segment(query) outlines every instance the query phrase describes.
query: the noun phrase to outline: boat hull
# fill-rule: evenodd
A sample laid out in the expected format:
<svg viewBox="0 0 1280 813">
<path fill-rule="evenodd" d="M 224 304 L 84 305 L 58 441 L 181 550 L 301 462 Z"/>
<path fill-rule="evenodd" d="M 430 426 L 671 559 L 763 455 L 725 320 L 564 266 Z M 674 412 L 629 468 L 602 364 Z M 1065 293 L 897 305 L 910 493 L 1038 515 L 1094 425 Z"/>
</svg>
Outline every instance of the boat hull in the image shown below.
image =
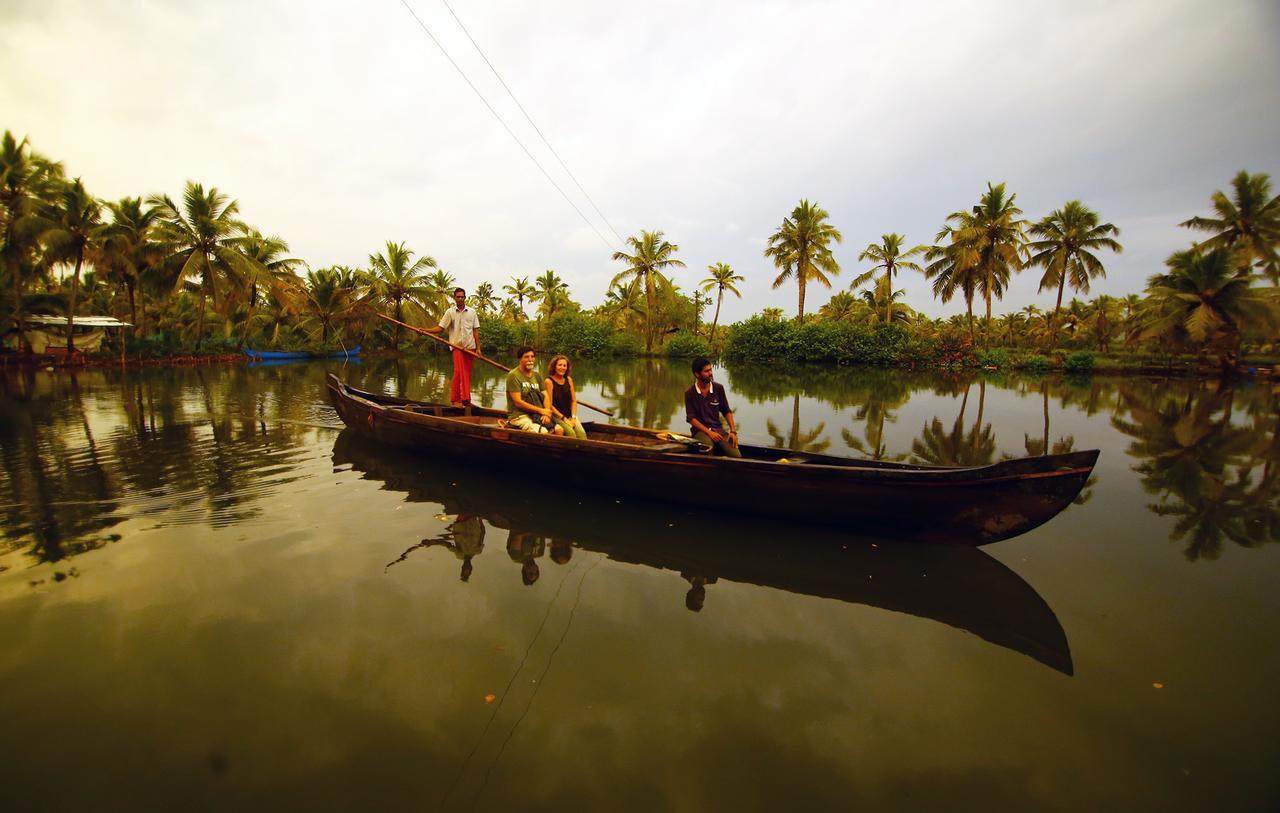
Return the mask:
<svg viewBox="0 0 1280 813">
<path fill-rule="evenodd" d="M 247 348 L 243 352 L 253 360 L 282 360 L 324 358 L 341 358 L 359 355 L 361 350 L 361 345 L 349 349 L 334 351 L 326 353 L 314 353 L 307 351 L 266 351 Z"/>
<path fill-rule="evenodd" d="M 1086 483 L 1098 455 L 1097 450 L 1008 461 L 978 468 L 950 469 L 810 455 L 800 459 L 731 459 L 684 451 L 526 433 L 494 425 L 459 421 L 449 408 L 374 395 L 350 388 L 330 373 L 326 384 L 331 402 L 346 425 L 377 442 L 527 477 L 536 470 L 566 487 L 610 493 L 622 498 L 668 502 L 698 508 L 754 515 L 894 539 L 942 544 L 981 545 L 1017 536 L 1044 523 L 1070 505 Z M 744 446 L 744 454 L 765 456 L 774 451 Z M 474 410 L 474 414 L 498 416 L 494 410 Z"/>
</svg>

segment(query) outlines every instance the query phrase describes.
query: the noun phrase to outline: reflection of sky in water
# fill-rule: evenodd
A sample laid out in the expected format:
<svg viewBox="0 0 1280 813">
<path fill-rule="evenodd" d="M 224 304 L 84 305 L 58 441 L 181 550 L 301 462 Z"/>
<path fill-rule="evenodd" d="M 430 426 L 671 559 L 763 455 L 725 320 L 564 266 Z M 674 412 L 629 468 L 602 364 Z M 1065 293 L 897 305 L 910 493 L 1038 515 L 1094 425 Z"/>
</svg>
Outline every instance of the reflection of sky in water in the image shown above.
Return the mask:
<svg viewBox="0 0 1280 813">
<path fill-rule="evenodd" d="M 432 807 L 448 792 L 448 808 L 509 806 L 691 809 L 796 805 L 917 809 L 1019 807 L 1204 809 L 1264 807 L 1275 799 L 1277 642 L 1276 545 L 1250 550 L 1224 539 L 1215 560 L 1186 560 L 1187 540 L 1169 541 L 1176 519 L 1148 511 L 1193 475 L 1178 467 L 1160 483 L 1144 472 L 1111 416 L 1133 417 L 1117 386 L 1139 399 L 1216 397 L 1212 385 L 1095 379 L 1097 409 L 1086 413 L 1090 388 L 1049 384 L 1050 442 L 1074 435 L 1076 448 L 1103 448 L 1091 499 L 1038 530 L 987 550 L 1050 606 L 1070 642 L 1073 678 L 949 623 L 871 605 L 770 588 L 723 575 L 707 584 L 701 612 L 685 609 L 689 583 L 659 538 L 647 549 L 622 528 L 612 550 L 609 515 L 593 520 L 566 564 L 539 557 L 540 579 L 528 587 L 505 548 L 510 522 L 493 507 L 519 503 L 519 485 L 487 505 L 484 548 L 464 585 L 454 553 L 430 546 L 387 568 L 408 547 L 446 532 L 445 501 L 413 498 L 388 478 L 414 476 L 412 463 L 372 475 L 335 459 L 332 415 L 318 403 L 324 364 L 264 369 L 94 371 L 78 375 L 78 402 L 65 374 L 5 379 L 0 474 L 0 686 L 0 716 L 7 721 L 0 772 L 11 798 L 62 806 L 213 806 Z M 1019 455 L 1044 432 L 1041 383 L 1016 379 L 933 394 L 931 378 L 911 379 L 905 402 L 891 408 L 882 433 L 887 455 L 906 454 L 935 417 L 950 431 L 963 402 L 967 432 L 981 408 L 994 436 L 994 456 Z M 804 384 L 799 426 L 845 451 L 841 429 L 867 440 L 858 408 L 876 396 L 866 374 L 839 371 Z M 739 375 L 721 375 L 752 438 L 768 443 L 767 421 L 787 437 L 795 417 L 794 390 Z M 660 362 L 659 384 L 631 407 L 678 422 L 684 364 Z M 424 395 L 443 381 L 373 361 L 351 371 L 356 381 Z M 1257 385 L 1234 392 L 1230 425 L 1274 427 L 1274 399 Z M 56 524 L 64 546 L 107 539 L 93 551 L 39 565 L 28 528 Z M 613 405 L 600 380 L 624 381 L 638 366 L 579 363 L 575 372 L 586 400 Z M 778 573 L 800 540 L 783 528 L 777 532 Z M 33 449 L 44 464 L 42 487 L 29 469 Z M 1261 483 L 1268 458 L 1257 458 L 1249 484 Z M 656 507 L 627 523 L 645 530 Z M 496 370 L 484 385 L 501 401 Z M 578 495 L 563 495 L 564 512 L 574 512 Z"/>
</svg>

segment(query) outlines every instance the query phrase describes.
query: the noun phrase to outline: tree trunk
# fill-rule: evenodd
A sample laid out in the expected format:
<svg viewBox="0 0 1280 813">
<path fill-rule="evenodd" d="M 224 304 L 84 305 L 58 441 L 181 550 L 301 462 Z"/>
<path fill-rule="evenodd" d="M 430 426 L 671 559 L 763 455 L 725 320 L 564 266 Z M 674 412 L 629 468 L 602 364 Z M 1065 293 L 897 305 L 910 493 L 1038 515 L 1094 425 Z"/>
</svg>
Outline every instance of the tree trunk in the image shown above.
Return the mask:
<svg viewBox="0 0 1280 813">
<path fill-rule="evenodd" d="M 975 341 L 972 306 L 972 297 L 966 297 L 967 313 L 968 330 L 971 343 L 972 345 Z"/>
<path fill-rule="evenodd" d="M 76 263 L 73 275 L 72 288 L 68 311 L 67 338 L 67 356 L 74 354 L 74 340 L 73 336 L 74 324 L 74 317 L 77 303 L 79 283 L 83 254 L 83 248 L 77 249 Z"/>
<path fill-rule="evenodd" d="M 130 316 L 132 323 L 136 326 L 138 323 L 135 290 L 135 284 L 131 279 L 127 279 L 125 283 L 128 299 L 130 311 Z"/>
<path fill-rule="evenodd" d="M 18 264 L 14 263 L 11 268 L 13 276 L 14 300 L 14 307 L 13 316 L 15 329 L 18 334 L 19 348 L 26 352 L 31 352 L 31 346 L 25 335 L 22 317 L 23 289 L 22 278 Z M 11 240 L 11 235 L 5 235 Z"/>
<path fill-rule="evenodd" d="M 798 287 L 799 291 L 797 323 L 802 325 L 804 318 L 805 290 L 806 281 L 803 272 L 803 267 L 799 266 L 797 270 L 798 274 Z"/>
<path fill-rule="evenodd" d="M 653 340 L 654 339 L 652 325 L 654 298 L 654 293 L 652 279 L 647 272 L 644 276 L 645 282 L 646 304 L 645 338 L 647 354 L 652 352 Z"/>
<path fill-rule="evenodd" d="M 1052 350 L 1056 341 L 1057 319 L 1060 309 L 1063 296 L 1065 290 L 1066 274 L 1066 268 L 1064 264 L 1061 276 L 1059 289 L 1056 300 L 1055 307 L 1050 317 L 1049 332 L 1049 340 L 1047 350 Z"/>
<path fill-rule="evenodd" d="M 402 326 L 398 324 L 395 327 L 395 331 L 393 339 L 394 349 L 398 352 L 400 348 L 400 344 L 402 339 Z M 394 302 L 396 318 L 398 322 L 403 322 L 401 302 L 399 299 L 395 299 Z"/>
<path fill-rule="evenodd" d="M 885 323 L 889 325 L 892 321 L 893 289 L 893 285 L 892 281 L 893 273 L 892 267 L 887 265 L 886 268 L 886 274 L 888 282 L 888 295 L 886 303 L 885 318 Z"/>
<path fill-rule="evenodd" d="M 994 283 L 992 271 L 988 270 L 986 281 L 985 300 L 986 307 L 984 325 L 984 345 L 990 345 L 990 332 L 992 313 L 993 285 Z"/>
<path fill-rule="evenodd" d="M 723 287 L 721 287 L 718 293 L 717 302 L 710 339 L 713 343 L 715 340 L 715 336 L 723 295 Z"/>
<path fill-rule="evenodd" d="M 206 297 L 206 291 L 203 283 L 200 288 L 200 293 L 198 301 L 197 330 L 197 334 L 195 346 L 195 352 L 199 352 L 203 341 L 205 321 Z"/>
</svg>

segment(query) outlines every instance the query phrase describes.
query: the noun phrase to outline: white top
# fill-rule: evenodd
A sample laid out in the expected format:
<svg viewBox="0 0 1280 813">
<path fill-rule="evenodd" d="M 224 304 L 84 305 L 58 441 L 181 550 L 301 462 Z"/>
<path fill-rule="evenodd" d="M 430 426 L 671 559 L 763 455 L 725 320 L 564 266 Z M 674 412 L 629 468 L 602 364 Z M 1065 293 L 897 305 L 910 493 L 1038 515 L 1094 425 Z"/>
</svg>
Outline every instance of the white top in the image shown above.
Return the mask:
<svg viewBox="0 0 1280 813">
<path fill-rule="evenodd" d="M 451 343 L 468 350 L 476 350 L 473 331 L 479 328 L 479 320 L 475 310 L 471 308 L 460 310 L 454 307 L 448 309 L 440 319 L 439 326 L 447 331 L 448 339 Z"/>
</svg>

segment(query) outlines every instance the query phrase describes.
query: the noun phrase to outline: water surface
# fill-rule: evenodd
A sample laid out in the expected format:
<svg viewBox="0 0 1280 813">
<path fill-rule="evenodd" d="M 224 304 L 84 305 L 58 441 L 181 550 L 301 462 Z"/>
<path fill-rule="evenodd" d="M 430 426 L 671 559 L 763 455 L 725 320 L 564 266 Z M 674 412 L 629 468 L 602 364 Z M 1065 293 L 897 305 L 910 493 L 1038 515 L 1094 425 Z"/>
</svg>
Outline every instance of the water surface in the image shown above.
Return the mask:
<svg viewBox="0 0 1280 813">
<path fill-rule="evenodd" d="M 14 808 L 140 809 L 274 807 L 433 809 L 553 808 L 676 809 L 810 807 L 896 809 L 1271 809 L 1279 802 L 1278 619 L 1280 400 L 1269 385 L 1133 379 L 958 378 L 863 370 L 720 369 L 747 443 L 962 466 L 1074 448 L 1103 450 L 1094 479 L 1077 504 L 1035 532 L 982 549 L 935 549 L 632 501 L 622 483 L 591 495 L 558 487 L 554 470 L 498 474 L 376 447 L 347 434 L 323 399 L 323 372 L 332 368 L 362 388 L 433 399 L 447 394 L 447 370 L 425 361 L 8 373 L 0 377 L 0 782 Z M 632 423 L 683 428 L 684 364 L 645 360 L 576 365 L 581 396 Z M 480 402 L 502 404 L 502 376 L 476 368 Z"/>
</svg>

